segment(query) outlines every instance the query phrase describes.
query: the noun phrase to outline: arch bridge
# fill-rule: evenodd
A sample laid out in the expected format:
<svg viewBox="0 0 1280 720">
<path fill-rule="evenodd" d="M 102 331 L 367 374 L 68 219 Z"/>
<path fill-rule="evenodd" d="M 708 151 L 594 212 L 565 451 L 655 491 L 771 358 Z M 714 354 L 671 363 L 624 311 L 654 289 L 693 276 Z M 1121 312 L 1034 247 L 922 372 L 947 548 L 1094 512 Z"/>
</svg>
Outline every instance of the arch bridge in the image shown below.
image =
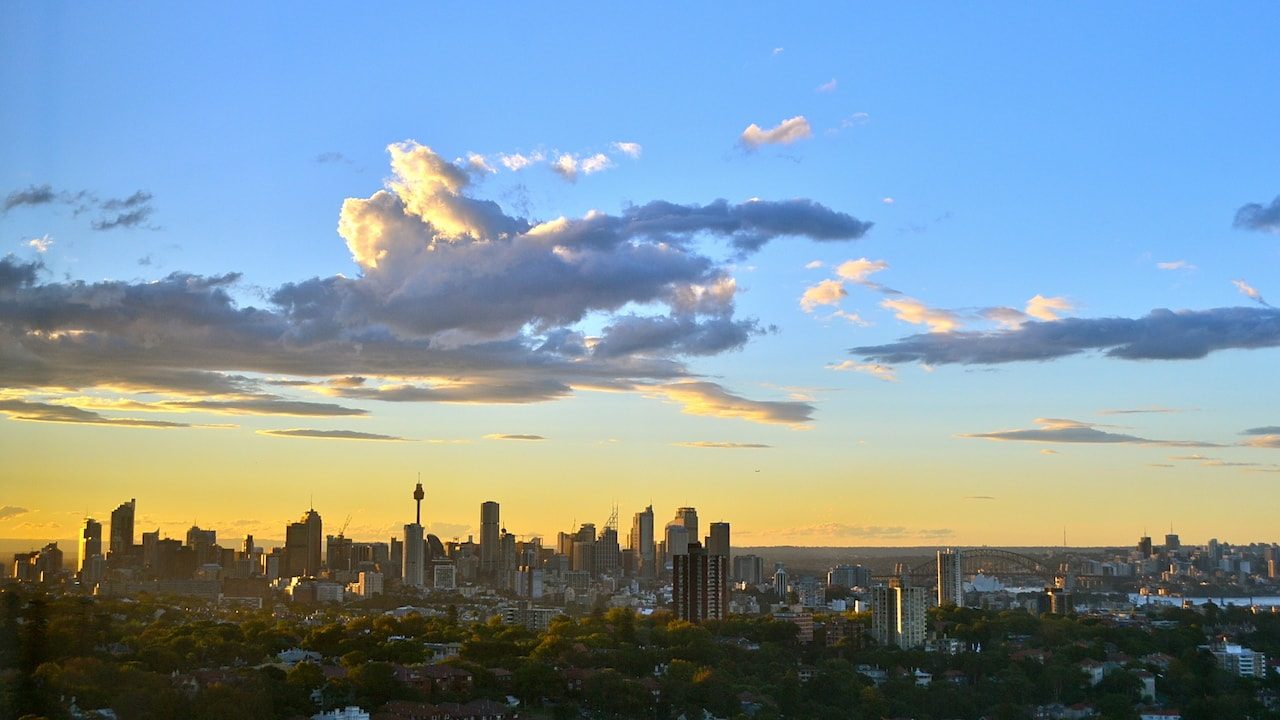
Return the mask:
<svg viewBox="0 0 1280 720">
<path fill-rule="evenodd" d="M 998 548 L 981 547 L 956 549 L 961 558 L 962 574 L 967 577 L 979 574 L 992 575 L 1006 578 L 1013 577 L 1035 577 L 1048 583 L 1052 582 L 1055 576 L 1055 570 L 1036 559 L 1023 554 Z M 921 585 L 932 585 L 937 583 L 937 562 L 935 558 L 911 567 L 910 573 L 914 582 Z"/>
</svg>

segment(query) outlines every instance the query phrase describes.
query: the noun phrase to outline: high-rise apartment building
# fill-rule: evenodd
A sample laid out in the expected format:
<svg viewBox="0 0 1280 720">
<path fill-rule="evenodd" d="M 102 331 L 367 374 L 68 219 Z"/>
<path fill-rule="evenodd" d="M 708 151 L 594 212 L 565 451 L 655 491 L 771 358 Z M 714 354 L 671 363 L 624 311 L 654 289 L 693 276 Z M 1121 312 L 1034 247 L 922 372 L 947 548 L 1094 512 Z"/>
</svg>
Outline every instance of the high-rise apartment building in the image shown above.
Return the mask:
<svg viewBox="0 0 1280 720">
<path fill-rule="evenodd" d="M 871 586 L 871 569 L 858 565 L 846 565 L 833 566 L 827 573 L 827 585 L 848 588 L 860 587 L 867 588 Z"/>
<path fill-rule="evenodd" d="M 492 577 L 497 574 L 501 557 L 500 540 L 500 508 L 498 503 L 493 501 L 487 501 L 481 504 L 480 529 L 480 571 L 483 577 Z"/>
<path fill-rule="evenodd" d="M 628 546 L 633 551 L 637 568 L 637 576 L 648 578 L 655 577 L 657 573 L 656 562 L 656 547 L 654 533 L 654 514 L 651 504 L 644 511 L 635 513 L 629 538 Z"/>
<path fill-rule="evenodd" d="M 964 606 L 964 591 L 961 552 L 955 549 L 937 550 L 937 603 L 940 607 L 949 605 L 960 607 Z"/>
<path fill-rule="evenodd" d="M 109 554 L 117 556 L 128 555 L 133 545 L 136 504 L 136 498 L 129 501 L 121 504 L 111 513 L 110 524 Z"/>
<path fill-rule="evenodd" d="M 687 536 L 690 543 L 697 542 L 698 535 L 698 518 L 696 509 L 691 507 L 682 507 L 677 509 L 673 522 L 683 525 L 687 532 Z"/>
<path fill-rule="evenodd" d="M 674 612 L 677 618 L 696 623 L 706 620 L 724 619 L 727 609 L 727 557 L 710 554 L 701 543 L 690 543 L 684 554 L 673 556 L 672 594 Z"/>
<path fill-rule="evenodd" d="M 925 588 L 877 586 L 872 591 L 873 610 L 872 615 L 872 636 L 881 645 L 893 644 L 905 649 L 916 648 L 923 645 L 926 637 L 926 615 L 927 597 Z"/>
<path fill-rule="evenodd" d="M 1152 557 L 1153 553 L 1153 544 L 1150 536 L 1145 535 L 1140 537 L 1137 547 L 1138 554 L 1143 559 Z"/>
</svg>

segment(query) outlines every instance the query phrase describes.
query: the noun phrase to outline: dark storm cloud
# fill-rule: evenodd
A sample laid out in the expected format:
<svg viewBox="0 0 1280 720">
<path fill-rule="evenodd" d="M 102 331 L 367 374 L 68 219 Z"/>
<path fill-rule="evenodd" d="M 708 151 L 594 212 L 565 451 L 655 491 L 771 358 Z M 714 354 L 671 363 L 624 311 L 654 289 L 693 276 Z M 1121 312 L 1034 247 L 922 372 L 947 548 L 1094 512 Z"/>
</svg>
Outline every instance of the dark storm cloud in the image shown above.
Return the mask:
<svg viewBox="0 0 1280 720">
<path fill-rule="evenodd" d="M 1280 234 L 1280 195 L 1266 205 L 1252 203 L 1242 206 L 1235 215 L 1234 224 L 1235 228 Z"/>
<path fill-rule="evenodd" d="M 952 364 L 998 364 L 1011 362 L 1052 360 L 1099 349 L 1108 357 L 1132 360 L 1175 360 L 1200 359 L 1213 352 L 1229 349 L 1256 349 L 1280 346 L 1280 310 L 1268 307 L 1228 307 L 1196 311 L 1157 309 L 1140 318 L 1066 318 L 1050 322 L 1030 322 L 1013 329 L 991 332 L 941 332 L 913 335 L 893 343 L 853 348 L 849 351 L 870 361 L 889 364 L 919 362 L 931 365 Z"/>
<path fill-rule="evenodd" d="M 628 314 L 604 329 L 601 341 L 595 347 L 595 353 L 603 358 L 655 352 L 685 355 L 712 355 L 744 346 L 751 335 L 759 332 L 756 321 L 715 318 L 702 321 L 689 317 L 643 317 Z"/>
<path fill-rule="evenodd" d="M 832 210 L 807 198 L 779 201 L 754 200 L 735 205 L 721 198 L 706 205 L 682 205 L 661 201 L 629 208 L 623 212 L 625 236 L 684 236 L 704 232 L 727 237 L 734 246 L 743 251 L 755 251 L 771 240 L 784 236 L 803 236 L 818 241 L 847 241 L 862 238 L 871 228 L 873 223 L 861 221 L 851 215 Z"/>
</svg>

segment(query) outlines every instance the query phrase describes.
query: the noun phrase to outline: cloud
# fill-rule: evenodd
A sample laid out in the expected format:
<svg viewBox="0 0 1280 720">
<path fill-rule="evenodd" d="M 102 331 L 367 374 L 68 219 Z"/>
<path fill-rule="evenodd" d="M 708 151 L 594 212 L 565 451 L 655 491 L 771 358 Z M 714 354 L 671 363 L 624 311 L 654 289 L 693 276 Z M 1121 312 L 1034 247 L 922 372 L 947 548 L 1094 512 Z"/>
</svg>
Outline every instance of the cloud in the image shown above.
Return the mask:
<svg viewBox="0 0 1280 720">
<path fill-rule="evenodd" d="M 1280 435 L 1280 426 L 1264 426 L 1247 429 L 1240 434 L 1249 435 Z"/>
<path fill-rule="evenodd" d="M 1276 196 L 1269 205 L 1264 205 L 1256 203 L 1245 204 L 1237 212 L 1234 219 L 1234 227 L 1241 229 L 1280 234 L 1280 196 Z"/>
<path fill-rule="evenodd" d="M 771 448 L 771 445 L 756 443 L 724 442 L 719 441 L 689 441 L 673 443 L 673 446 L 691 448 L 720 449 L 758 449 Z"/>
<path fill-rule="evenodd" d="M 1081 444 L 1130 444 L 1175 447 L 1223 447 L 1218 444 L 1199 441 L 1165 440 L 1155 440 L 1127 434 L 1099 430 L 1098 427 L 1107 427 L 1068 419 L 1046 418 L 1039 418 L 1034 421 L 1038 428 L 962 434 L 958 437 L 1002 441 Z"/>
<path fill-rule="evenodd" d="M 1269 307 L 1269 304 L 1264 300 L 1259 291 L 1252 287 L 1243 280 L 1232 280 L 1232 283 L 1240 293 L 1260 304 Z"/>
<path fill-rule="evenodd" d="M 493 174 L 498 171 L 490 165 L 484 156 L 474 153 L 468 153 L 466 161 L 466 166 L 468 170 L 476 174 Z"/>
<path fill-rule="evenodd" d="M 45 205 L 56 201 L 58 196 L 49 184 L 27 186 L 25 189 L 13 191 L 6 196 L 3 206 L 5 213 L 16 207 Z"/>
<path fill-rule="evenodd" d="M 848 295 L 842 283 L 836 280 L 826 279 L 806 289 L 800 300 L 800 305 L 805 312 L 813 312 L 818 306 L 839 306 L 841 300 Z"/>
<path fill-rule="evenodd" d="M 1157 406 L 1150 406 L 1141 408 L 1106 409 L 1099 411 L 1100 415 L 1153 414 L 1168 414 L 1197 411 L 1199 408 L 1180 408 Z"/>
<path fill-rule="evenodd" d="M 839 363 L 827 365 L 827 368 L 836 371 L 847 371 L 858 372 L 871 375 L 881 380 L 889 382 L 897 382 L 896 369 L 890 366 L 879 364 L 866 364 L 860 363 L 850 360 L 846 360 Z"/>
<path fill-rule="evenodd" d="M 1052 449 L 1045 448 L 1047 449 L 1041 449 L 1039 453 L 1046 455 L 1054 455 L 1061 454 L 1057 451 Z"/>
<path fill-rule="evenodd" d="M 838 83 L 836 78 L 832 78 L 831 80 L 821 84 L 815 88 L 815 92 L 822 93 L 829 93 L 834 91 L 837 89 Z"/>
<path fill-rule="evenodd" d="M 1265 434 L 1250 437 L 1241 444 L 1248 447 L 1258 448 L 1280 449 L 1280 434 Z"/>
<path fill-rule="evenodd" d="M 854 260 L 849 260 L 842 263 L 836 268 L 836 274 L 846 280 L 861 284 L 867 284 L 870 276 L 888 268 L 888 263 L 883 260 L 871 260 L 864 257 Z"/>
<path fill-rule="evenodd" d="M 1045 321 L 1058 320 L 1060 313 L 1069 312 L 1075 308 L 1063 297 L 1048 297 L 1038 294 L 1026 302 L 1025 313 L 1034 318 Z"/>
<path fill-rule="evenodd" d="M 811 403 L 803 401 L 765 401 L 751 400 L 730 392 L 715 383 L 690 380 L 648 388 L 650 392 L 681 404 L 685 413 L 693 415 L 743 419 L 759 423 L 787 425 L 796 428 L 811 422 L 814 408 Z"/>
<path fill-rule="evenodd" d="M 1156 267 L 1161 270 L 1168 271 L 1180 271 L 1178 270 L 1192 271 L 1197 270 L 1196 266 L 1184 260 L 1175 260 L 1177 261 L 1157 262 Z"/>
<path fill-rule="evenodd" d="M 258 430 L 256 434 L 275 437 L 348 440 L 381 441 L 406 441 L 406 438 L 387 435 L 347 430 L 288 429 L 275 430 Z"/>
<path fill-rule="evenodd" d="M 525 155 L 519 153 L 509 154 L 500 154 L 498 157 L 500 163 L 509 170 L 514 171 L 518 171 L 544 160 L 544 155 L 540 152 L 536 152 Z"/>
<path fill-rule="evenodd" d="M 641 156 L 643 149 L 639 143 L 631 142 L 613 142 L 612 147 L 619 152 L 633 159 L 637 159 Z"/>
<path fill-rule="evenodd" d="M 974 495 L 970 496 L 965 496 L 961 499 L 967 500 L 990 501 L 996 500 L 995 496 L 983 495 Z"/>
<path fill-rule="evenodd" d="M 334 151 L 321 152 L 315 156 L 314 161 L 319 164 L 346 163 L 350 162 L 343 153 Z"/>
<path fill-rule="evenodd" d="M 1142 318 L 1065 318 L 1051 322 L 1028 322 L 1016 328 L 989 332 L 930 333 L 910 336 L 889 344 L 851 348 L 850 352 L 869 361 L 893 364 L 920 362 L 930 365 L 959 364 L 989 365 L 1025 361 L 1043 361 L 1066 357 L 1093 350 L 1102 350 L 1107 357 L 1132 360 L 1182 360 L 1202 358 L 1213 352 L 1229 349 L 1254 349 L 1280 346 L 1280 311 L 1272 308 L 1227 307 L 1204 310 L 1180 310 L 1157 309 Z"/>
<path fill-rule="evenodd" d="M 755 149 L 763 145 L 774 144 L 788 145 L 798 141 L 812 137 L 812 131 L 809 123 L 804 116 L 796 116 L 785 120 L 776 126 L 766 130 L 755 124 L 751 124 L 740 134 L 740 141 L 747 149 Z"/>
<path fill-rule="evenodd" d="M 68 406 L 14 399 L 0 399 L 0 412 L 7 415 L 14 420 L 53 423 L 83 424 L 141 428 L 174 428 L 191 427 L 185 423 L 106 417 L 94 412 Z"/>
<path fill-rule="evenodd" d="M 784 47 L 775 47 L 772 51 L 772 56 L 777 56 L 783 53 L 785 49 Z"/>
<path fill-rule="evenodd" d="M 338 231 L 360 270 L 355 276 L 312 277 L 270 289 L 261 305 L 244 305 L 239 273 L 205 276 L 176 272 L 154 281 L 42 281 L 42 264 L 9 257 L 0 260 L 0 387 L 71 393 L 91 389 L 164 395 L 143 400 L 154 411 L 327 415 L 361 414 L 365 411 L 296 401 L 262 392 L 266 385 L 361 399 L 434 402 L 531 402 L 565 397 L 573 388 L 610 390 L 671 397 L 655 388 L 682 381 L 698 383 L 671 391 L 710 413 L 766 422 L 807 423 L 812 405 L 757 402 L 696 376 L 682 359 L 734 350 L 763 330 L 755 319 L 735 317 L 734 266 L 702 250 L 716 241 L 743 257 L 780 238 L 842 243 L 865 236 L 871 224 L 805 199 L 683 205 L 661 201 L 625 207 L 618 215 L 593 211 L 580 218 L 558 218 L 535 225 L 505 213 L 497 203 L 470 196 L 471 175 L 427 148 L 412 142 L 390 146 L 392 173 L 381 190 L 343 202 Z M 368 382 L 341 384 L 331 378 L 366 377 Z"/>
<path fill-rule="evenodd" d="M 485 435 L 483 439 L 498 440 L 536 441 L 542 441 L 547 439 L 543 436 L 534 434 L 502 434 L 494 433 Z"/>
<path fill-rule="evenodd" d="M 30 512 L 28 509 L 22 507 L 9 505 L 0 506 L 0 520 L 6 520 L 26 514 Z"/>
<path fill-rule="evenodd" d="M 54 244 L 54 240 L 48 233 L 41 237 L 29 239 L 24 244 L 33 249 L 39 254 L 43 254 L 47 252 L 50 247 Z"/>
<path fill-rule="evenodd" d="M 928 307 L 920 301 L 913 298 L 905 297 L 901 298 L 888 298 L 880 302 L 881 306 L 894 312 L 897 319 L 913 324 L 924 324 L 929 326 L 931 333 L 949 333 L 961 326 L 961 320 L 958 314 L 948 310 Z"/>
<path fill-rule="evenodd" d="M 818 269 L 823 267 L 824 263 L 819 260 L 814 260 L 805 264 L 805 269 Z"/>
<path fill-rule="evenodd" d="M 142 189 L 127 197 L 102 199 L 92 192 L 82 190 L 77 192 L 55 191 L 49 183 L 11 192 L 4 201 L 3 209 L 6 213 L 15 208 L 57 204 L 73 207 L 76 215 L 95 210 L 100 216 L 91 222 L 90 227 L 95 230 L 102 231 L 118 228 L 132 228 L 142 226 L 148 221 L 155 208 L 151 207 L 152 194 Z"/>
<path fill-rule="evenodd" d="M 599 153 L 585 157 L 581 157 L 567 153 L 559 155 L 552 163 L 551 167 L 553 171 L 569 182 L 575 182 L 579 174 L 588 175 L 613 167 L 613 161 L 603 153 Z"/>
</svg>

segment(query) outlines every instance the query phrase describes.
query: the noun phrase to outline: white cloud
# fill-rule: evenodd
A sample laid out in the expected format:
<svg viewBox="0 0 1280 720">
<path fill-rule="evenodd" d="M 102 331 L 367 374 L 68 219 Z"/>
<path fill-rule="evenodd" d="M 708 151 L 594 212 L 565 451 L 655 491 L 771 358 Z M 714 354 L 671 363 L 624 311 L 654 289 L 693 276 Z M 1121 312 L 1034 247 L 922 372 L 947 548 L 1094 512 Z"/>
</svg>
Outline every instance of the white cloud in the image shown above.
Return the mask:
<svg viewBox="0 0 1280 720">
<path fill-rule="evenodd" d="M 931 332 L 946 333 L 961 327 L 960 317 L 954 312 L 942 309 L 929 307 L 920 301 L 909 297 L 901 298 L 889 298 L 882 301 L 881 306 L 894 312 L 897 319 L 913 324 L 919 324 L 928 325 Z"/>
<path fill-rule="evenodd" d="M 783 53 L 785 49 L 784 47 L 775 47 L 772 51 L 772 55 L 777 56 Z"/>
<path fill-rule="evenodd" d="M 888 262 L 881 260 L 872 260 L 864 257 L 856 260 L 848 260 L 837 267 L 836 272 L 841 278 L 860 284 L 865 284 L 869 276 L 888 268 Z"/>
<path fill-rule="evenodd" d="M 828 369 L 841 372 L 857 372 L 867 374 L 887 382 L 897 382 L 896 369 L 891 366 L 874 363 L 861 363 L 851 360 L 846 360 L 839 363 L 826 365 Z"/>
<path fill-rule="evenodd" d="M 768 144 L 791 144 L 800 140 L 812 137 L 812 130 L 810 124 L 804 116 L 796 116 L 783 121 L 773 128 L 764 129 L 754 123 L 749 125 L 741 134 L 740 140 L 746 148 L 753 149 Z"/>
<path fill-rule="evenodd" d="M 613 161 L 602 153 L 598 153 L 591 156 L 584 158 L 580 162 L 580 166 L 583 174 L 591 174 L 605 170 L 613 166 Z"/>
<path fill-rule="evenodd" d="M 51 246 L 54 245 L 54 241 L 50 234 L 46 234 L 41 237 L 29 239 L 24 244 L 33 249 L 40 254 L 46 253 Z"/>
<path fill-rule="evenodd" d="M 1232 280 L 1232 284 L 1237 288 L 1240 293 L 1253 300 L 1263 305 L 1268 305 L 1261 295 L 1259 291 L 1251 286 L 1245 281 L 1241 279 Z"/>
<path fill-rule="evenodd" d="M 801 307 L 807 312 L 813 312 L 818 306 L 838 306 L 842 298 L 848 295 L 841 281 L 828 279 L 806 289 L 800 300 Z"/>
<path fill-rule="evenodd" d="M 631 142 L 614 142 L 613 147 L 618 151 L 634 159 L 639 158 L 642 153 L 643 149 L 639 143 Z"/>
<path fill-rule="evenodd" d="M 807 263 L 806 262 L 805 269 L 818 269 L 824 266 L 824 263 L 820 260 L 814 260 Z"/>
<path fill-rule="evenodd" d="M 1045 321 L 1057 320 L 1060 313 L 1069 312 L 1074 309 L 1070 302 L 1064 297 L 1048 297 L 1038 294 L 1026 302 L 1025 311 L 1027 315 Z"/>
<path fill-rule="evenodd" d="M 498 157 L 500 163 L 509 170 L 514 171 L 519 171 L 531 165 L 542 162 L 545 158 L 541 152 L 536 152 L 527 155 L 518 153 L 514 154 L 500 154 Z"/>
<path fill-rule="evenodd" d="M 476 153 L 468 153 L 466 161 L 466 165 L 469 170 L 478 174 L 495 174 L 497 171 L 489 164 L 484 156 Z"/>
<path fill-rule="evenodd" d="M 894 204 L 896 202 L 895 198 L 886 196 L 881 201 L 883 204 L 890 205 Z"/>
<path fill-rule="evenodd" d="M 818 86 L 815 91 L 819 93 L 830 93 L 837 89 L 838 83 L 837 78 L 832 78 L 832 79 Z"/>
<path fill-rule="evenodd" d="M 1170 271 L 1186 270 L 1189 271 L 1197 270 L 1196 266 L 1184 260 L 1175 260 L 1177 261 L 1157 262 L 1156 267 L 1161 270 Z"/>
</svg>

